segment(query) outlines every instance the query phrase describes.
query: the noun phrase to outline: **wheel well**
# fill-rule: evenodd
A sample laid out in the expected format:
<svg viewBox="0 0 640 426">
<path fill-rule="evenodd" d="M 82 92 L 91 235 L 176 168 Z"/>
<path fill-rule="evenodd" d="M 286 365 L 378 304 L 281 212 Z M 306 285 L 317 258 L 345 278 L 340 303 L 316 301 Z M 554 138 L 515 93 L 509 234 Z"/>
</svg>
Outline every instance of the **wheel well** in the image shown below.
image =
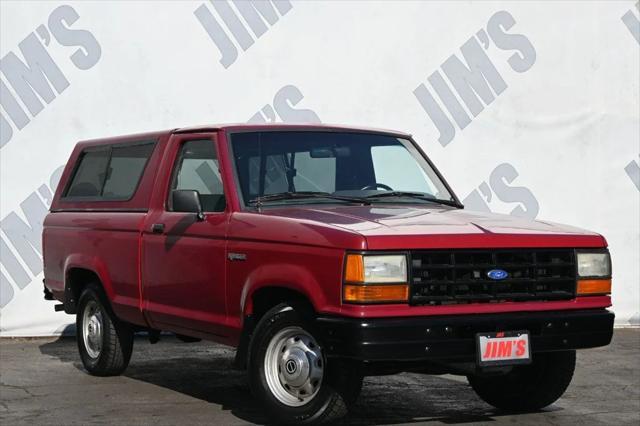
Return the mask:
<svg viewBox="0 0 640 426">
<path fill-rule="evenodd" d="M 66 313 L 72 314 L 76 313 L 76 306 L 83 289 L 88 283 L 95 283 L 102 284 L 97 274 L 89 269 L 79 268 L 71 268 L 67 273 L 65 283 L 65 293 L 64 308 Z"/>
<path fill-rule="evenodd" d="M 306 296 L 297 291 L 282 287 L 266 287 L 258 290 L 253 294 L 252 299 L 253 309 L 251 314 L 255 325 L 268 310 L 281 303 L 286 302 L 291 303 L 294 308 L 305 315 L 311 315 L 315 313 L 313 306 Z"/>
<path fill-rule="evenodd" d="M 235 362 L 235 367 L 243 370 L 247 368 L 248 349 L 250 340 L 256 325 L 264 315 L 268 311 L 275 306 L 284 302 L 291 304 L 293 308 L 304 316 L 312 317 L 316 314 L 313 306 L 307 297 L 301 293 L 287 288 L 274 286 L 272 287 L 265 287 L 258 290 L 251 297 L 252 307 L 251 314 L 244 316 L 244 323 L 236 353 Z"/>
</svg>

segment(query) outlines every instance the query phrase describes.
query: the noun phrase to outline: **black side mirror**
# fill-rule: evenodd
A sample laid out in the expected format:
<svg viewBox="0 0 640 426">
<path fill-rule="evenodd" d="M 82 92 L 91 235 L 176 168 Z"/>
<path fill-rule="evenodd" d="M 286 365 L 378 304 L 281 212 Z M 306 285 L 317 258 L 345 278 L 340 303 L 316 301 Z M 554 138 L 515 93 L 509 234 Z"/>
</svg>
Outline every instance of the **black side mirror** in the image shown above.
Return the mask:
<svg viewBox="0 0 640 426">
<path fill-rule="evenodd" d="M 180 212 L 196 213 L 197 219 L 200 221 L 204 220 L 204 216 L 201 205 L 198 191 L 194 190 L 172 190 L 172 207 L 173 211 Z"/>
</svg>

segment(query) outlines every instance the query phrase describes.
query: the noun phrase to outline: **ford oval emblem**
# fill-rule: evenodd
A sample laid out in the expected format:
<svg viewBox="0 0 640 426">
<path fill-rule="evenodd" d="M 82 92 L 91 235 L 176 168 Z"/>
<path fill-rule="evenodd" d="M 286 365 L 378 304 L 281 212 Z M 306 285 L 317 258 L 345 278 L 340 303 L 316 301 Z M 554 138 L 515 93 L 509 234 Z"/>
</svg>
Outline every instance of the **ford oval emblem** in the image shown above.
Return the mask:
<svg viewBox="0 0 640 426">
<path fill-rule="evenodd" d="M 509 274 L 505 271 L 500 269 L 495 269 L 487 272 L 487 275 L 490 279 L 495 280 L 503 280 L 507 278 Z"/>
</svg>

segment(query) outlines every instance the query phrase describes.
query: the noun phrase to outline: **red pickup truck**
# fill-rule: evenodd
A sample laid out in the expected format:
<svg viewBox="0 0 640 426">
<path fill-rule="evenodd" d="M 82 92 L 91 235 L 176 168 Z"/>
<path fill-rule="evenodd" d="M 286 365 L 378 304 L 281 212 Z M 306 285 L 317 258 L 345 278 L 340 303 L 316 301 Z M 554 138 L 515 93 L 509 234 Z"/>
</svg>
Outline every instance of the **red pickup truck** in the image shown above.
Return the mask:
<svg viewBox="0 0 640 426">
<path fill-rule="evenodd" d="M 62 301 L 55 309 L 76 315 L 77 341 L 82 362 L 89 373 L 102 376 L 120 374 L 127 367 L 132 351 L 134 331 L 147 331 L 153 340 L 163 331 L 173 332 L 185 341 L 205 339 L 237 347 L 236 365 L 247 370 L 252 391 L 272 416 L 286 423 L 322 423 L 343 416 L 360 392 L 363 376 L 404 372 L 465 375 L 479 397 L 502 410 L 535 410 L 553 403 L 564 393 L 573 375 L 577 349 L 608 345 L 612 337 L 614 313 L 610 312 L 611 262 L 603 236 L 567 226 L 500 215 L 465 211 L 448 184 L 410 135 L 401 132 L 331 126 L 281 125 L 230 125 L 193 127 L 77 143 L 63 174 L 43 229 L 45 298 Z"/>
</svg>

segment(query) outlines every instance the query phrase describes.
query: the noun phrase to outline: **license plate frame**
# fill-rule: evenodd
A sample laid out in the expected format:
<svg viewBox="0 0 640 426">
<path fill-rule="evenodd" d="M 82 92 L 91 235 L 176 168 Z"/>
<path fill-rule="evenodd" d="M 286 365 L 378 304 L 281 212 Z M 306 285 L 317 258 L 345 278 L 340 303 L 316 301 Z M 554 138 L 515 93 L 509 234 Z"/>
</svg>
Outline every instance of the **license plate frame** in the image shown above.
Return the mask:
<svg viewBox="0 0 640 426">
<path fill-rule="evenodd" d="M 518 330 L 515 331 L 481 332 L 476 334 L 475 338 L 477 351 L 477 363 L 480 367 L 521 365 L 530 364 L 532 361 L 531 340 L 529 330 Z M 519 354 L 518 346 L 518 341 L 525 341 L 525 354 Z M 511 348 L 511 356 L 484 356 L 487 355 L 497 355 L 506 351 L 507 347 Z M 487 353 L 487 346 L 489 342 L 493 342 L 494 344 Z M 512 342 L 511 345 L 506 344 L 501 347 L 498 342 Z"/>
</svg>

